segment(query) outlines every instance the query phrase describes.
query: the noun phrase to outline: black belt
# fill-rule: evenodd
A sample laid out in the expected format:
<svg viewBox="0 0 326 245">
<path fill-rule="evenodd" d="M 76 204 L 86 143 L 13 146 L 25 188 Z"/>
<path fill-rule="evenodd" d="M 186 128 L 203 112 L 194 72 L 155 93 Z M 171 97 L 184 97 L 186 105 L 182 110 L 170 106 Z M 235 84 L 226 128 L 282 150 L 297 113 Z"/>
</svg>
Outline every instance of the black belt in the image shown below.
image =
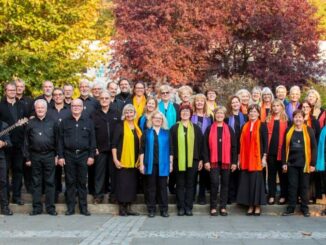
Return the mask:
<svg viewBox="0 0 326 245">
<path fill-rule="evenodd" d="M 31 153 L 36 154 L 45 154 L 54 153 L 54 150 L 49 150 L 47 151 L 31 151 Z"/>
<path fill-rule="evenodd" d="M 67 151 L 73 154 L 78 155 L 86 152 L 89 150 L 83 150 L 79 149 L 73 150 L 70 149 L 68 150 Z"/>
</svg>

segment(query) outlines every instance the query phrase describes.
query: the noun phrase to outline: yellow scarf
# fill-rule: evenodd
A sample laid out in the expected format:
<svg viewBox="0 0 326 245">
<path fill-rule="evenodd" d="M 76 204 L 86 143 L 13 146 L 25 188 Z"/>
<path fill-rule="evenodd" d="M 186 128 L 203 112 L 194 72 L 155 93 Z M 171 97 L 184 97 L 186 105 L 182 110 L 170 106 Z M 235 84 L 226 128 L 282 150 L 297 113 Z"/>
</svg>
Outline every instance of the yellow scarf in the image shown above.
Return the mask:
<svg viewBox="0 0 326 245">
<path fill-rule="evenodd" d="M 133 104 L 135 108 L 136 112 L 136 116 L 135 121 L 137 124 L 140 117 L 141 117 L 144 111 L 144 109 L 146 105 L 146 97 L 143 95 L 141 98 L 141 99 L 138 103 L 137 98 L 135 95 L 133 98 Z"/>
<path fill-rule="evenodd" d="M 303 125 L 303 133 L 304 141 L 305 159 L 305 164 L 304 171 L 305 173 L 309 173 L 310 171 L 311 153 L 311 146 L 310 137 L 308 131 L 307 125 Z M 288 162 L 289 153 L 290 149 L 290 143 L 294 130 L 294 124 L 289 130 L 286 136 L 286 162 Z"/>
<path fill-rule="evenodd" d="M 135 148 L 134 135 L 129 125 L 129 124 L 125 119 L 124 124 L 123 143 L 121 158 L 120 162 L 123 168 L 134 168 L 137 164 L 136 165 L 135 154 Z M 137 124 L 134 124 L 134 126 L 139 140 L 142 134 Z"/>
</svg>

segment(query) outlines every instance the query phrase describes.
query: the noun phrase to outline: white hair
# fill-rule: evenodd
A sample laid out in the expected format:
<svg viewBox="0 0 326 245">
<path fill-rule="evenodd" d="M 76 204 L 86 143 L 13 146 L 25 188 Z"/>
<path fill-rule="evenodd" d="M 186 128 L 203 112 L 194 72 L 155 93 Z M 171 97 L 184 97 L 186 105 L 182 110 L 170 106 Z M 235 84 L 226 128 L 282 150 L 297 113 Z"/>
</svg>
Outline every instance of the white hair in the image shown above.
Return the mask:
<svg viewBox="0 0 326 245">
<path fill-rule="evenodd" d="M 121 120 L 125 120 L 125 115 L 126 111 L 130 110 L 134 111 L 134 115 L 135 114 L 133 119 L 137 118 L 136 117 L 136 111 L 135 107 L 131 104 L 126 104 L 128 105 L 125 105 L 123 109 L 122 114 Z"/>
<path fill-rule="evenodd" d="M 295 85 L 291 87 L 289 92 L 290 94 L 295 90 L 299 91 L 300 94 L 301 92 L 301 90 L 299 86 Z"/>
<path fill-rule="evenodd" d="M 147 123 L 146 123 L 148 128 L 151 128 L 152 126 L 152 122 L 153 118 L 155 115 L 159 115 L 162 116 L 162 120 L 163 119 L 161 128 L 166 129 L 168 129 L 168 125 L 167 120 L 163 113 L 157 110 L 155 110 L 150 116 L 147 121 Z"/>
<path fill-rule="evenodd" d="M 90 81 L 87 79 L 82 79 L 79 84 L 80 87 L 82 84 L 86 84 L 89 88 L 90 86 Z"/>
<path fill-rule="evenodd" d="M 271 89 L 268 87 L 264 87 L 261 92 L 262 96 L 267 94 L 270 95 L 271 95 L 272 101 L 274 100 L 274 96 Z"/>
<path fill-rule="evenodd" d="M 47 102 L 43 99 L 38 99 L 34 102 L 34 106 L 35 108 L 37 104 L 42 104 L 47 110 Z"/>
</svg>

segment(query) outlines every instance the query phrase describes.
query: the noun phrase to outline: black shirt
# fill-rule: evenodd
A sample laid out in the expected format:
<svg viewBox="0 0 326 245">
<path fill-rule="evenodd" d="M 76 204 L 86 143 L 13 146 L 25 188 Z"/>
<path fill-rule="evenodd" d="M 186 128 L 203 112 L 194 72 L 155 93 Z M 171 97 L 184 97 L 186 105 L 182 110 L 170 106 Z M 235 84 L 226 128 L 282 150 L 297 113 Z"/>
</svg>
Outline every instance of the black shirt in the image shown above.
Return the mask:
<svg viewBox="0 0 326 245">
<path fill-rule="evenodd" d="M 0 148 L 0 159 L 1 159 L 5 158 L 5 154 L 4 149 L 12 146 L 10 138 L 8 133 L 0 137 L 0 140 L 6 143 L 8 145 L 4 146 L 6 147 Z M 8 124 L 4 122 L 0 121 L 0 132 L 1 132 L 7 128 L 8 126 Z"/>
<path fill-rule="evenodd" d="M 47 115 L 55 121 L 59 123 L 63 120 L 71 116 L 71 110 L 68 105 L 64 105 L 64 106 L 59 112 L 53 105 L 53 107 L 48 109 L 47 114 Z"/>
<path fill-rule="evenodd" d="M 7 103 L 9 111 L 12 117 L 15 122 L 18 120 L 17 113 L 17 102 L 16 102 L 12 104 L 11 103 Z"/>
<path fill-rule="evenodd" d="M 305 163 L 304 143 L 303 131 L 294 131 L 290 142 L 290 149 L 288 161 L 290 166 L 300 167 L 304 167 Z"/>
<path fill-rule="evenodd" d="M 26 128 L 25 132 L 23 152 L 27 160 L 30 160 L 30 153 L 32 152 L 41 153 L 45 153 L 53 151 L 56 153 L 57 151 L 58 139 L 57 141 L 58 129 L 56 122 L 52 119 L 47 116 L 42 120 L 37 117 L 30 120 Z"/>
<path fill-rule="evenodd" d="M 121 93 L 116 96 L 116 100 L 120 100 L 123 104 L 123 108 L 126 104 L 132 104 L 132 94 L 128 93 L 121 92 Z"/>
<path fill-rule="evenodd" d="M 124 105 L 124 103 L 120 100 L 115 98 L 110 104 L 110 109 L 114 110 L 118 112 L 119 118 L 121 118 L 122 112 Z"/>
<path fill-rule="evenodd" d="M 49 108 L 53 107 L 55 102 L 54 101 L 52 97 L 50 101 L 47 100 L 44 94 L 41 95 L 35 98 L 35 102 L 37 99 L 44 99 L 47 103 L 47 107 Z"/>
<path fill-rule="evenodd" d="M 96 138 L 97 148 L 100 152 L 106 152 L 110 150 L 111 150 L 111 146 L 112 136 L 115 130 L 117 124 L 120 123 L 120 117 L 119 113 L 115 110 L 111 109 L 111 104 L 108 112 L 106 113 L 101 109 L 96 110 L 92 115 L 91 117 L 94 123 L 95 127 L 95 134 Z"/>
<path fill-rule="evenodd" d="M 277 156 L 278 151 L 279 139 L 279 135 L 280 121 L 278 120 L 274 120 L 274 123 L 273 130 L 269 146 L 269 150 L 268 155 L 271 156 Z"/>
<path fill-rule="evenodd" d="M 84 117 L 90 118 L 93 112 L 101 107 L 98 101 L 92 97 L 90 97 L 90 96 L 85 99 L 84 100 L 81 96 L 80 98 L 83 102 L 83 113 L 82 113 Z"/>
<path fill-rule="evenodd" d="M 88 151 L 90 158 L 95 156 L 96 143 L 94 125 L 92 120 L 82 115 L 78 121 L 72 116 L 65 119 L 60 123 L 59 128 L 59 143 L 58 152 L 59 158 L 64 158 L 64 151 L 74 151 L 78 150 L 83 151 Z"/>
<path fill-rule="evenodd" d="M 24 105 L 25 109 L 26 112 L 28 117 L 31 116 L 34 110 L 34 102 L 32 98 L 26 96 L 22 96 L 19 100 L 19 98 L 16 99 Z"/>
</svg>

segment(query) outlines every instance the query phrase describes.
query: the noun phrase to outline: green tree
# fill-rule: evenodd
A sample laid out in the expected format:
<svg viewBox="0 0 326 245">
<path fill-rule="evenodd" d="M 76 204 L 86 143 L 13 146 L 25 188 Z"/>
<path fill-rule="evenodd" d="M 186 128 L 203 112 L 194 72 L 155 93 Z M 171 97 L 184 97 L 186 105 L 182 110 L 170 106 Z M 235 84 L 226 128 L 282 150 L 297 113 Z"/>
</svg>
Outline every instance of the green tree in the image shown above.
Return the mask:
<svg viewBox="0 0 326 245">
<path fill-rule="evenodd" d="M 106 47 L 109 40 L 114 30 L 113 25 L 113 15 L 110 1 L 97 0 L 0 0 L 0 81 L 3 82 L 18 77 L 27 81 L 27 87 L 31 92 L 36 93 L 42 82 L 47 79 L 54 81 L 56 85 L 60 85 L 65 82 L 75 82 L 78 78 L 78 74 L 93 64 L 95 60 L 99 59 L 103 53 L 107 51 L 105 48 L 100 50 L 95 52 L 89 49 L 89 42 L 95 40 L 103 40 L 102 44 Z"/>
</svg>

